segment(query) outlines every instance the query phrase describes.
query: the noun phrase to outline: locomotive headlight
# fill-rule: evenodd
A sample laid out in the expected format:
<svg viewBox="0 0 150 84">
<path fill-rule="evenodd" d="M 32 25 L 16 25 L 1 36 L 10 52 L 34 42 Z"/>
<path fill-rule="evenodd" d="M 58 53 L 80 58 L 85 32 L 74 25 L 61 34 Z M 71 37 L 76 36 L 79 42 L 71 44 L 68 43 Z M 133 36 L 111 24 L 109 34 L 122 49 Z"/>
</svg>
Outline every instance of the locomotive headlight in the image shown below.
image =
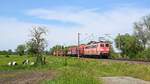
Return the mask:
<svg viewBox="0 0 150 84">
<path fill-rule="evenodd" d="M 106 51 L 109 51 L 109 49 L 106 49 Z"/>
</svg>

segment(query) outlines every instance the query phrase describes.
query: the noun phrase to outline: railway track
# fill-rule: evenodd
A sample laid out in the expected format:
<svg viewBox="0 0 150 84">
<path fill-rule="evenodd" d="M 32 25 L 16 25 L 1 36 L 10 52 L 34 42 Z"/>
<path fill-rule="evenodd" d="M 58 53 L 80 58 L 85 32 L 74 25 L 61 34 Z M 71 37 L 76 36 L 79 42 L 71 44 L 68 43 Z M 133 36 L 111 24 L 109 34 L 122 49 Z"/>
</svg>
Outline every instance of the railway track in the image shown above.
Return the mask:
<svg viewBox="0 0 150 84">
<path fill-rule="evenodd" d="M 145 64 L 150 65 L 150 61 L 146 61 L 136 60 L 122 59 L 100 59 L 100 61 L 105 61 L 118 62 L 122 62 L 132 64 Z"/>
<path fill-rule="evenodd" d="M 122 62 L 132 64 L 143 64 L 150 65 L 150 61 L 141 60 L 137 60 L 123 59 L 114 59 L 110 58 L 106 59 L 105 58 L 101 58 L 91 57 L 93 56 L 89 57 L 91 56 L 87 57 L 82 56 L 82 57 L 79 58 L 84 59 L 88 59 L 86 60 L 91 59 L 95 59 L 100 61 L 104 61 L 117 62 Z M 77 56 L 72 56 L 75 57 Z"/>
<path fill-rule="evenodd" d="M 99 59 L 95 58 L 91 58 L 81 57 L 81 59 L 96 59 L 102 61 L 115 62 L 122 62 L 132 64 L 145 64 L 150 65 L 150 61 L 139 60 L 135 60 L 123 59 L 110 59 L 109 57 L 109 59 L 97 58 Z"/>
</svg>

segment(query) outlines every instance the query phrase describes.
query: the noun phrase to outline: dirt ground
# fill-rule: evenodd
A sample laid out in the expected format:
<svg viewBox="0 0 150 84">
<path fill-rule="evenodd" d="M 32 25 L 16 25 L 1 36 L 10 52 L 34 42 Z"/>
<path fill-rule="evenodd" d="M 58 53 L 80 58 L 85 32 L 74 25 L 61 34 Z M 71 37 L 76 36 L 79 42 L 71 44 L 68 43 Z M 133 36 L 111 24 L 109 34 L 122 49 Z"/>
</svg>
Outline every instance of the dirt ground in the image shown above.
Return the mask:
<svg viewBox="0 0 150 84">
<path fill-rule="evenodd" d="M 52 80 L 54 77 L 56 73 L 53 71 L 39 72 L 35 71 L 37 72 L 31 71 L 33 72 L 0 72 L 0 83 L 3 84 L 39 84 L 42 82 L 40 81 L 47 80 Z"/>
<path fill-rule="evenodd" d="M 150 84 L 150 82 L 149 81 L 145 81 L 143 80 L 130 77 L 102 77 L 102 79 L 104 82 L 104 84 Z"/>
</svg>

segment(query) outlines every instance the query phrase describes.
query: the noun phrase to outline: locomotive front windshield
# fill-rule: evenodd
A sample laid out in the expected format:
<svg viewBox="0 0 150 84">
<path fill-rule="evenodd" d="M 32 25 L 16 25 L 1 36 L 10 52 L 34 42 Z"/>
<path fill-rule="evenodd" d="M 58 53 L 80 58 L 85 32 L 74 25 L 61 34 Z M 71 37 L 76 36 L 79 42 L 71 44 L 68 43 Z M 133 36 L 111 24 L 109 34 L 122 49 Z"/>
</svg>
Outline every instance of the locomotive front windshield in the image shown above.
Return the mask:
<svg viewBox="0 0 150 84">
<path fill-rule="evenodd" d="M 100 44 L 100 47 L 104 47 L 104 44 Z"/>
<path fill-rule="evenodd" d="M 106 44 L 106 47 L 109 47 L 109 44 Z"/>
<path fill-rule="evenodd" d="M 109 44 L 100 44 L 100 47 L 109 47 Z"/>
</svg>

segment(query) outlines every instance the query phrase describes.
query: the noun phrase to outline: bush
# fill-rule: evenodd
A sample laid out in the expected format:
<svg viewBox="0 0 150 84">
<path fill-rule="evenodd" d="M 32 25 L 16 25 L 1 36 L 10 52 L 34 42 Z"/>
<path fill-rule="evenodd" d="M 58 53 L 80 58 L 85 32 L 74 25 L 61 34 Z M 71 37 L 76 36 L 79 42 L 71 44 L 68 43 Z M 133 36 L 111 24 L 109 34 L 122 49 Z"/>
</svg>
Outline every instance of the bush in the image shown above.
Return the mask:
<svg viewBox="0 0 150 84">
<path fill-rule="evenodd" d="M 117 54 L 111 46 L 110 51 L 110 58 L 114 59 L 117 58 L 121 58 L 118 53 Z"/>
<path fill-rule="evenodd" d="M 7 57 L 11 57 L 8 55 L 4 56 Z"/>
<path fill-rule="evenodd" d="M 138 58 L 136 59 L 143 60 L 150 61 L 150 48 L 147 49 L 146 49 L 143 51 L 138 53 L 136 57 Z"/>
<path fill-rule="evenodd" d="M 112 59 L 118 58 L 122 58 L 118 56 L 120 55 L 119 54 L 114 52 L 111 52 L 110 55 Z"/>
</svg>

